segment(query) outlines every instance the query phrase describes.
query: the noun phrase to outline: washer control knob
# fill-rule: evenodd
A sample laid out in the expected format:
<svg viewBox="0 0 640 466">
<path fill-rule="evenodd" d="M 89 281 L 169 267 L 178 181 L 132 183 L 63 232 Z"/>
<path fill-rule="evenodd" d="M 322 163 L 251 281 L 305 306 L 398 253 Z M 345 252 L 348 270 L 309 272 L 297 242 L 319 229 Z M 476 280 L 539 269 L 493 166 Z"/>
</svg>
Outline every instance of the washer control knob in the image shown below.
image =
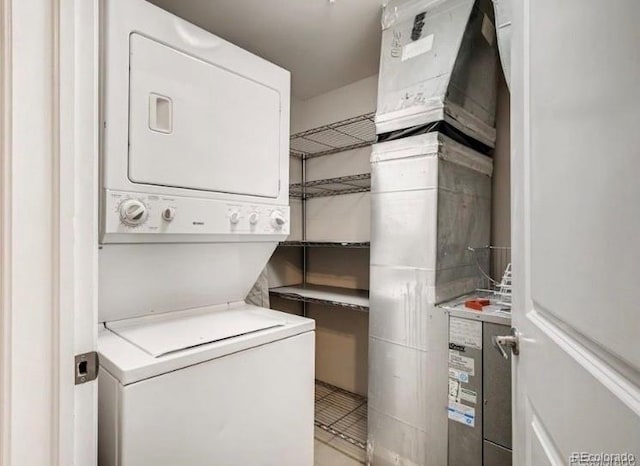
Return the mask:
<svg viewBox="0 0 640 466">
<path fill-rule="evenodd" d="M 230 223 L 234 225 L 238 224 L 240 220 L 240 213 L 236 210 L 235 210 L 230 213 L 229 218 Z"/>
<path fill-rule="evenodd" d="M 249 222 L 251 225 L 255 225 L 258 223 L 259 217 L 257 212 L 252 212 L 249 216 Z"/>
<path fill-rule="evenodd" d="M 279 229 L 286 223 L 286 220 L 283 214 L 279 211 L 274 211 L 271 215 L 271 223 L 274 228 Z"/>
<path fill-rule="evenodd" d="M 171 207 L 168 207 L 164 208 L 161 215 L 162 215 L 162 219 L 167 222 L 171 222 L 175 217 L 175 212 L 176 214 L 175 208 Z"/>
<path fill-rule="evenodd" d="M 137 199 L 128 199 L 123 201 L 119 209 L 121 221 L 125 224 L 131 226 L 137 226 L 142 224 L 147 220 L 148 214 L 147 206 L 141 201 Z"/>
</svg>

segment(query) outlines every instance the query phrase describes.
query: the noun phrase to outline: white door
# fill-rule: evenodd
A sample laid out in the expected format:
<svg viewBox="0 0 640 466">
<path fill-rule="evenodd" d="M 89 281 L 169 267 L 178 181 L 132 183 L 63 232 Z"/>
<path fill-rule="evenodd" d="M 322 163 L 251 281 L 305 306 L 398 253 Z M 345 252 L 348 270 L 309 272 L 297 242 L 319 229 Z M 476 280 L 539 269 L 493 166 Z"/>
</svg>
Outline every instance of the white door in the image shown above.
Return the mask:
<svg viewBox="0 0 640 466">
<path fill-rule="evenodd" d="M 279 195 L 281 132 L 280 126 L 281 96 L 277 90 L 222 67 L 168 46 L 138 33 L 130 33 L 129 38 L 130 56 L 129 69 L 129 179 L 135 183 L 275 198 Z"/>
<path fill-rule="evenodd" d="M 75 355 L 95 350 L 97 327 L 97 175 L 98 153 L 98 0 L 0 0 L 0 81 L 2 95 L 0 99 L 0 390 L 0 465 L 5 466 L 90 466 L 96 463 L 97 414 L 97 387 L 88 374 L 78 376 L 86 383 L 76 384 Z"/>
<path fill-rule="evenodd" d="M 520 331 L 520 355 L 514 358 L 514 465 L 640 464 L 640 206 L 640 3 L 636 0 L 525 0 L 514 2 L 512 69 L 512 148 L 514 299 L 513 325 Z M 635 455 L 635 462 L 611 461 L 617 455 Z"/>
</svg>

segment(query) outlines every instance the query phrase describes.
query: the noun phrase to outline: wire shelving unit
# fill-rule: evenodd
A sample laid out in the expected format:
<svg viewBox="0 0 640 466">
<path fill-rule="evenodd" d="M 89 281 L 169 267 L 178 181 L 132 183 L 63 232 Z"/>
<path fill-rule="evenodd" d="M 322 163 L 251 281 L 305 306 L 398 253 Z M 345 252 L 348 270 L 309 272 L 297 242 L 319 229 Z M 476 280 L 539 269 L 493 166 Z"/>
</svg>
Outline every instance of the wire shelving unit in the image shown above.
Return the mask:
<svg viewBox="0 0 640 466">
<path fill-rule="evenodd" d="M 332 242 L 310 241 L 285 241 L 280 243 L 280 246 L 291 247 L 312 247 L 335 248 L 370 248 L 370 242 Z"/>
<path fill-rule="evenodd" d="M 306 200 L 317 198 L 369 192 L 371 188 L 371 173 L 359 173 L 330 178 L 309 180 L 307 176 L 307 160 L 370 146 L 376 141 L 374 113 L 368 113 L 292 135 L 290 141 L 290 155 L 301 160 L 301 182 L 289 185 L 290 197 L 302 200 L 302 241 L 283 241 L 279 246 L 302 248 L 302 284 L 276 287 L 269 290 L 271 296 L 302 303 L 302 314 L 307 316 L 307 304 L 318 304 L 349 312 L 357 311 L 369 313 L 369 291 L 365 290 L 318 285 L 307 283 L 308 248 L 356 248 L 365 249 L 370 247 L 370 241 L 315 241 L 307 239 L 306 212 Z M 367 401 L 364 397 L 321 382 L 316 381 L 316 403 L 315 426 L 317 439 L 326 436 L 334 447 L 364 458 L 367 438 Z"/>
<path fill-rule="evenodd" d="M 367 398 L 316 380 L 315 389 L 315 426 L 320 429 L 362 450 L 366 449 L 367 433 Z"/>
<path fill-rule="evenodd" d="M 306 159 L 328 155 L 368 146 L 375 142 L 375 132 L 374 113 L 366 114 L 333 123 L 292 135 L 290 141 L 290 152 L 293 156 Z"/>
<path fill-rule="evenodd" d="M 511 254 L 511 247 L 491 246 L 484 246 L 482 247 L 468 247 L 468 251 L 472 252 L 480 275 L 479 282 L 478 291 L 488 291 L 497 298 L 497 303 L 511 309 L 512 283 Z"/>
<path fill-rule="evenodd" d="M 310 303 L 344 307 L 360 311 L 368 312 L 369 308 L 369 304 L 368 291 L 346 288 L 307 284 L 279 287 L 270 289 L 270 293 L 281 298 L 285 299 Z"/>
<path fill-rule="evenodd" d="M 371 176 L 369 172 L 364 174 L 359 174 L 319 180 L 307 181 L 290 185 L 290 196 L 304 200 L 313 198 L 355 193 L 366 192 L 370 191 L 371 183 Z"/>
</svg>

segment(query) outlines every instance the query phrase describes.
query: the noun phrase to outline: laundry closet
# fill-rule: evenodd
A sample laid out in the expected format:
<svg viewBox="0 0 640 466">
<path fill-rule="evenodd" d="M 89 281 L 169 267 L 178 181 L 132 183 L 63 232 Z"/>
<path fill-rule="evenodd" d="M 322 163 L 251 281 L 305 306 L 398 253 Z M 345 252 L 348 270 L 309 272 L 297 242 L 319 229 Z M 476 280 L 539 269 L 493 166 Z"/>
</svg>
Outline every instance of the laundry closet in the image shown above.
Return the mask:
<svg viewBox="0 0 640 466">
<path fill-rule="evenodd" d="M 493 6 L 489 0 L 426 0 L 354 3 L 323 1 L 309 11 L 335 29 L 331 38 L 320 28 L 297 29 L 302 48 L 323 37 L 327 45 L 316 49 L 317 56 L 300 57 L 295 45 L 284 41 L 276 27 L 261 27 L 245 8 L 226 4 L 212 10 L 196 2 L 152 1 L 176 16 L 141 0 L 104 0 L 103 15 L 102 136 L 99 273 L 99 444 L 101 465 L 172 464 L 189 456 L 194 463 L 296 465 L 353 463 L 473 466 L 510 464 L 510 434 L 497 439 L 483 423 L 496 410 L 482 387 L 498 376 L 481 377 L 493 342 L 508 331 L 509 259 L 509 93 L 499 62 Z M 492 337 L 468 306 L 488 304 L 487 293 L 495 297 L 496 317 L 488 323 L 504 325 Z M 266 21 L 298 21 L 283 1 Z M 502 432 L 510 431 L 507 396 L 498 399 Z M 508 387 L 508 362 L 500 361 L 500 387 Z M 342 32 L 358 43 L 341 48 Z M 246 30 L 235 23 L 247 20 Z"/>
<path fill-rule="evenodd" d="M 4 466 L 505 466 L 552 464 L 636 464 L 640 455 L 640 315 L 636 309 L 640 265 L 639 154 L 640 5 L 639 1 L 389 0 L 0 0 L 0 88 L 0 462 Z"/>
</svg>

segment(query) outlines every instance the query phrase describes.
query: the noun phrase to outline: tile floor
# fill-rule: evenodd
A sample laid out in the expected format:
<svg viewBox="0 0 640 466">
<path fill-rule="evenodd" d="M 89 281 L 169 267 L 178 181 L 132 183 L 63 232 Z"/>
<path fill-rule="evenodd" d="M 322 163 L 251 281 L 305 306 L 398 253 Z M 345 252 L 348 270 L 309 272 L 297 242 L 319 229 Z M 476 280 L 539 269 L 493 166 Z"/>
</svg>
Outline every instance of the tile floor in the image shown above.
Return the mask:
<svg viewBox="0 0 640 466">
<path fill-rule="evenodd" d="M 362 466 L 365 461 L 359 461 L 348 455 L 317 439 L 315 440 L 314 465 L 317 466 Z"/>
<path fill-rule="evenodd" d="M 316 381 L 315 428 L 315 462 L 316 466 L 357 466 L 365 463 L 365 450 L 367 431 L 367 409 L 366 398 L 346 391 L 322 382 Z"/>
</svg>

